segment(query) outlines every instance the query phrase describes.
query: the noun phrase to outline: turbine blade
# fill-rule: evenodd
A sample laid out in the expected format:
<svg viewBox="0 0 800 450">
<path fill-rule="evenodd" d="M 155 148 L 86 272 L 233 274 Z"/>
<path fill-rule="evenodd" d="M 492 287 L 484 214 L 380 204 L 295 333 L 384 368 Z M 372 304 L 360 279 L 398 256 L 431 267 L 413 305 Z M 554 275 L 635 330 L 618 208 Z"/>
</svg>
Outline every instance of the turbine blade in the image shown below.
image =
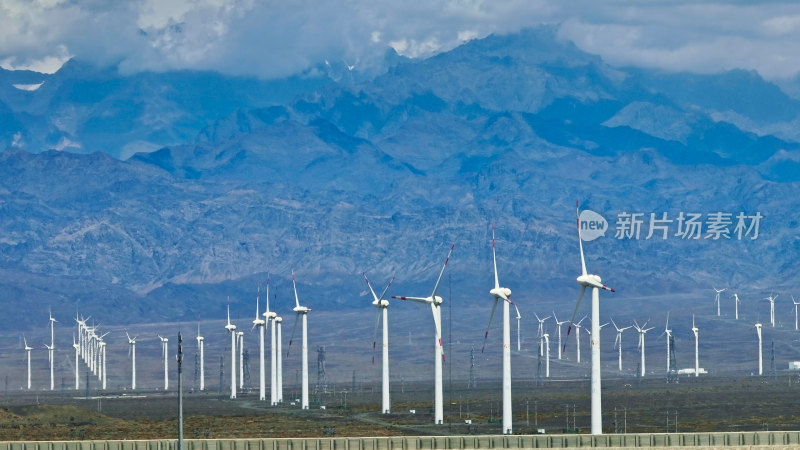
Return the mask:
<svg viewBox="0 0 800 450">
<path fill-rule="evenodd" d="M 576 199 L 576 220 L 579 239 L 579 245 L 581 261 L 582 275 L 587 275 L 587 271 L 585 263 L 584 255 L 582 247 L 582 241 L 580 229 L 579 209 L 579 205 Z M 573 319 L 574 321 L 574 316 Z"/>
<path fill-rule="evenodd" d="M 297 293 L 295 279 L 295 277 L 292 268 L 292 279 L 294 291 L 296 301 L 296 305 L 299 309 L 299 299 Z"/>
<path fill-rule="evenodd" d="M 378 299 L 378 300 L 382 300 L 384 297 L 389 288 L 395 279 L 395 278 L 394 274 L 391 279 L 386 286 Z M 374 291 L 373 294 L 374 296 Z"/>
<path fill-rule="evenodd" d="M 433 291 L 431 295 L 431 298 L 435 298 L 440 282 L 447 264 L 448 264 L 449 260 L 449 259 L 454 248 L 454 244 L 453 242 L 449 251 L 446 259 L 443 265 L 438 278 L 434 287 Z"/>
<path fill-rule="evenodd" d="M 484 353 L 485 347 L 486 342 L 488 338 L 488 334 L 493 318 L 494 314 L 495 314 L 498 302 L 498 298 L 495 298 L 491 311 L 484 338 L 483 346 L 481 352 L 482 353 Z"/>
<path fill-rule="evenodd" d="M 375 302 L 378 302 L 379 300 L 378 296 L 376 295 L 365 273 L 366 272 L 362 272 L 362 276 L 363 276 L 369 289 L 373 296 Z"/>
<path fill-rule="evenodd" d="M 499 285 L 499 281 L 497 269 L 496 258 L 495 241 L 494 224 L 492 224 L 492 245 L 493 259 L 494 271 L 495 287 L 497 290 L 500 286 Z"/>
<path fill-rule="evenodd" d="M 415 297 L 399 296 L 393 296 L 390 298 L 417 302 L 420 303 L 432 303 L 430 299 L 428 298 Z"/>
<path fill-rule="evenodd" d="M 580 293 L 578 297 L 574 311 L 568 327 L 567 335 L 566 337 L 568 338 L 571 332 L 573 326 L 574 320 L 578 312 L 580 305 L 585 294 L 586 286 L 582 286 Z M 562 352 L 565 351 L 568 340 L 569 339 L 565 339 L 562 350 Z"/>
</svg>

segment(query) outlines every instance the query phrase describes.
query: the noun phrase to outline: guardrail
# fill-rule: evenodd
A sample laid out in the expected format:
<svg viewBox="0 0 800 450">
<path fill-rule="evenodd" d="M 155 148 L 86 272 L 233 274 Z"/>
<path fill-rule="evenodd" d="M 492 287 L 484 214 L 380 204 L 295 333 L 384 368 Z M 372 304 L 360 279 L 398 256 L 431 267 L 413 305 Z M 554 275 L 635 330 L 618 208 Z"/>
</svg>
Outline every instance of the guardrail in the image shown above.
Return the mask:
<svg viewBox="0 0 800 450">
<path fill-rule="evenodd" d="M 612 434 L 596 436 L 586 435 L 532 435 L 434 436 L 358 437 L 231 439 L 188 439 L 184 441 L 184 450 L 413 450 L 436 449 L 504 449 L 561 448 L 651 448 L 683 447 L 706 448 L 800 448 L 800 431 L 762 431 L 758 432 L 621 434 Z M 177 450 L 177 440 L 97 440 L 93 441 L 36 441 L 0 442 L 0 450 Z"/>
</svg>

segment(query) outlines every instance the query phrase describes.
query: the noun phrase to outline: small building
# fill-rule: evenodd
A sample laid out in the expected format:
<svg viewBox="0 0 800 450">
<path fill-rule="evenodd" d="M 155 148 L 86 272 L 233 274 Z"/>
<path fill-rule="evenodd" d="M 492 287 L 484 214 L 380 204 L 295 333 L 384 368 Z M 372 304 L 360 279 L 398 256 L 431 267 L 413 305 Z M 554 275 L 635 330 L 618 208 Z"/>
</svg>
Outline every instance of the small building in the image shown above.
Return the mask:
<svg viewBox="0 0 800 450">
<path fill-rule="evenodd" d="M 800 370 L 800 361 L 790 361 L 788 366 L 789 370 Z"/>
</svg>

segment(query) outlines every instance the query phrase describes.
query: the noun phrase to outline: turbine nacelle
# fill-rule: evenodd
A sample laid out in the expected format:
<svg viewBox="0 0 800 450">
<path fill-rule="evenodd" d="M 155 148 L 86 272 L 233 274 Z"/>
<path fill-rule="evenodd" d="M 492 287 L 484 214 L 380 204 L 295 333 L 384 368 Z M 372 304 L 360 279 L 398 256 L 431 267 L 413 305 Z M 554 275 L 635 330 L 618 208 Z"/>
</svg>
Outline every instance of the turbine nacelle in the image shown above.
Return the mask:
<svg viewBox="0 0 800 450">
<path fill-rule="evenodd" d="M 276 318 L 277 317 L 277 313 L 270 311 L 268 311 L 263 313 L 263 316 L 269 320 L 272 320 Z"/>
<path fill-rule="evenodd" d="M 508 288 L 501 287 L 497 287 L 490 290 L 489 293 L 496 298 L 501 298 L 505 300 L 508 300 L 512 293 L 512 291 Z"/>
<path fill-rule="evenodd" d="M 226 325 L 225 324 L 225 329 L 232 332 L 237 329 L 236 325 L 230 324 L 230 323 Z"/>
<path fill-rule="evenodd" d="M 373 306 L 380 308 L 386 308 L 390 305 L 389 304 L 388 300 L 382 299 L 380 300 L 374 300 L 372 303 Z"/>
<path fill-rule="evenodd" d="M 265 324 L 266 323 L 265 320 L 256 318 L 252 321 L 255 327 L 256 326 L 260 326 Z"/>
<path fill-rule="evenodd" d="M 282 323 L 282 317 L 278 316 L 275 316 L 274 321 L 277 323 Z"/>
<path fill-rule="evenodd" d="M 586 287 L 596 288 L 610 291 L 615 293 L 614 289 L 610 288 L 603 284 L 600 276 L 592 274 L 584 274 L 586 275 L 581 275 L 576 278 L 576 281 L 583 286 Z"/>
<path fill-rule="evenodd" d="M 305 314 L 311 311 L 312 311 L 312 309 L 304 306 L 297 306 L 293 308 L 293 311 L 299 314 Z"/>
</svg>

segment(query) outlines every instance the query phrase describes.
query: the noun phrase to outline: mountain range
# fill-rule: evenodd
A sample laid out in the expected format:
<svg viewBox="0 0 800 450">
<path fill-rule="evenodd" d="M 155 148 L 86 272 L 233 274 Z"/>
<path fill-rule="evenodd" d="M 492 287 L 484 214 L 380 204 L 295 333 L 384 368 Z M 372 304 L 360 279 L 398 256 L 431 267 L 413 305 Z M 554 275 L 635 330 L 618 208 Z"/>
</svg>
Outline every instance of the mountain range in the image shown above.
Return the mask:
<svg viewBox="0 0 800 450">
<path fill-rule="evenodd" d="M 3 325 L 32 326 L 49 307 L 62 316 L 102 310 L 107 322 L 192 320 L 223 317 L 226 300 L 246 311 L 269 272 L 282 305 L 291 302 L 289 273 L 293 270 L 309 306 L 322 309 L 358 308 L 367 302 L 361 271 L 376 280 L 398 277 L 392 291 L 428 293 L 450 245 L 456 243 L 448 274 L 454 300 L 465 306 L 483 304 L 491 283 L 491 224 L 495 226 L 501 282 L 513 289 L 521 310 L 551 301 L 572 308 L 579 268 L 574 203 L 603 215 L 609 228 L 604 237 L 584 244 L 588 267 L 619 291 L 620 305 L 645 313 L 665 312 L 665 306 L 632 302 L 656 294 L 710 292 L 711 285 L 725 286 L 753 296 L 790 289 L 797 274 L 800 164 L 800 100 L 755 73 L 741 70 L 702 75 L 613 66 L 559 38 L 554 27 L 541 27 L 469 41 L 451 51 L 414 61 L 387 54 L 385 71 L 373 77 L 325 64 L 284 80 L 231 77 L 209 72 L 122 73 L 115 67 L 96 67 L 73 60 L 51 75 L 0 69 L 0 253 L 0 283 L 7 307 Z M 676 235 L 680 213 L 699 213 L 707 226 L 713 213 L 731 214 L 730 237 L 686 239 Z M 639 238 L 615 238 L 620 218 L 629 213 L 643 213 L 644 227 Z M 737 214 L 762 217 L 757 233 L 738 239 L 733 232 Z M 645 239 L 651 213 L 671 219 L 668 238 Z"/>
</svg>

